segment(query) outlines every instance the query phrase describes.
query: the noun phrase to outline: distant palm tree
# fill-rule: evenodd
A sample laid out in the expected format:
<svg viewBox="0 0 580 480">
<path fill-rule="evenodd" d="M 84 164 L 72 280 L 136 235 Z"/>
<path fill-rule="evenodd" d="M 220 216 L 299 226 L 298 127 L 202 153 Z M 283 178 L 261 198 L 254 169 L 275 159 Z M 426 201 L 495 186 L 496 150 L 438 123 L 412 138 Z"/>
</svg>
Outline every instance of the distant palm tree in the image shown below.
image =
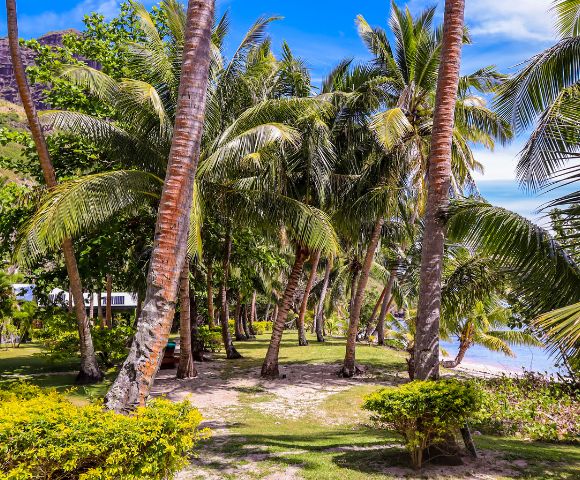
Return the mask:
<svg viewBox="0 0 580 480">
<path fill-rule="evenodd" d="M 181 72 L 169 161 L 158 212 L 154 246 L 151 257 L 144 304 L 130 352 L 105 399 L 107 408 L 124 413 L 145 404 L 156 373 L 160 365 L 172 324 L 180 277 L 186 257 L 190 215 L 196 169 L 199 158 L 203 129 L 211 53 L 211 36 L 214 13 L 214 0 L 190 0 L 187 11 Z"/>
<path fill-rule="evenodd" d="M 15 0 L 6 0 L 10 52 L 15 78 L 28 121 L 29 126 L 38 154 L 45 182 L 49 189 L 54 189 L 57 185 L 57 180 L 45 139 L 31 94 L 20 54 L 16 6 Z M 102 381 L 104 375 L 99 368 L 92 340 L 89 322 L 86 316 L 82 285 L 71 238 L 65 235 L 59 243 L 63 251 L 69 282 L 69 287 L 72 294 L 80 341 L 81 364 L 79 373 L 76 379 L 76 383 L 84 384 Z"/>
</svg>

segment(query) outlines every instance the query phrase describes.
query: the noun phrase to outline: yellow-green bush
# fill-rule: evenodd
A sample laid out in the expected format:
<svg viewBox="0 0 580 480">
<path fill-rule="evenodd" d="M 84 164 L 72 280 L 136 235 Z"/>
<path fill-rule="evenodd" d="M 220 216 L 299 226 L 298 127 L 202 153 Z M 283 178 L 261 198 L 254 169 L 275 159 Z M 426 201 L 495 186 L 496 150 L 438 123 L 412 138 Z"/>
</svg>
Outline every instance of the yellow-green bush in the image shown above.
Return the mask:
<svg viewBox="0 0 580 480">
<path fill-rule="evenodd" d="M 77 406 L 69 402 L 64 396 L 53 391 L 44 391 L 24 384 L 0 393 L 0 477 L 8 479 L 41 479 L 48 478 L 90 480 L 109 480 L 166 479 L 183 467 L 197 442 L 208 435 L 208 430 L 200 430 L 201 414 L 187 402 L 173 403 L 164 399 L 155 399 L 147 407 L 139 408 L 131 417 L 104 410 L 100 405 Z"/>
<path fill-rule="evenodd" d="M 389 387 L 381 389 L 365 397 L 363 404 L 363 408 L 374 413 L 376 419 L 387 428 L 395 431 L 402 435 L 405 441 L 405 445 L 410 453 L 412 463 L 415 468 L 421 468 L 423 450 L 433 444 L 441 441 L 452 435 L 465 423 L 467 419 L 480 409 L 481 393 L 474 383 L 451 380 L 440 380 L 438 381 L 415 381 L 396 387 Z"/>
<path fill-rule="evenodd" d="M 268 332 L 272 332 L 272 322 L 266 321 L 257 321 L 253 322 L 253 327 L 256 334 L 256 335 L 260 335 Z"/>
</svg>

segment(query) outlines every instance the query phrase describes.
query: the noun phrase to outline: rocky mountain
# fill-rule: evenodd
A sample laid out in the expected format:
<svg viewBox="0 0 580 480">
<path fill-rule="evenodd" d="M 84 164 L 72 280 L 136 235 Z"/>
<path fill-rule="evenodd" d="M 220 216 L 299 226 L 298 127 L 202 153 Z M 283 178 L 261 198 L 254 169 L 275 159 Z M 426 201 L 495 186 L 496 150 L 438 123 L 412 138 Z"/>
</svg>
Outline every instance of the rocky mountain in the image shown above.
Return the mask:
<svg viewBox="0 0 580 480">
<path fill-rule="evenodd" d="M 16 84 L 10 57 L 9 47 L 7 38 L 0 38 L 0 98 L 9 102 L 17 104 L 21 104 Z M 38 38 L 39 43 L 43 45 L 61 46 L 64 35 L 72 33 L 81 34 L 76 30 L 62 30 L 64 31 L 50 32 Z M 31 85 L 32 92 L 38 109 L 46 109 L 50 107 L 43 102 L 43 91 L 47 86 L 38 85 Z M 34 64 L 35 57 L 35 53 L 31 50 L 27 48 L 21 48 L 21 53 L 25 66 L 30 66 Z"/>
</svg>

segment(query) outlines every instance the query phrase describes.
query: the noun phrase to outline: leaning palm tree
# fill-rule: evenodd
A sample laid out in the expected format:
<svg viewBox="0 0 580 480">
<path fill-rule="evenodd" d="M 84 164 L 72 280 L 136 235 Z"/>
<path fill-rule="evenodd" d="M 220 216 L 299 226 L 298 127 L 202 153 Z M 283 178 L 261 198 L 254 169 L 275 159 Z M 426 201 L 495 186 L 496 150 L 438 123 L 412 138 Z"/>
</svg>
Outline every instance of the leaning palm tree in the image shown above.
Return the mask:
<svg viewBox="0 0 580 480">
<path fill-rule="evenodd" d="M 54 189 L 58 184 L 44 135 L 31 94 L 20 53 L 18 31 L 16 4 L 15 0 L 6 0 L 10 53 L 16 81 L 31 132 L 38 154 L 46 186 L 50 189 Z M 60 242 L 64 257 L 74 303 L 74 308 L 80 341 L 81 364 L 79 373 L 75 382 L 83 384 L 98 382 L 102 380 L 104 376 L 98 365 L 90 331 L 90 327 L 86 314 L 81 280 L 74 251 L 73 243 L 70 237 L 63 237 Z"/>
<path fill-rule="evenodd" d="M 186 257 L 188 232 L 195 174 L 199 158 L 203 129 L 210 59 L 211 31 L 214 13 L 214 0 L 190 0 L 187 10 L 181 72 L 170 154 L 158 212 L 154 246 L 151 256 L 146 293 L 142 313 L 137 325 L 137 330 L 127 358 L 105 398 L 107 408 L 122 413 L 144 405 L 162 358 L 162 352 L 167 342 L 173 318 L 180 277 Z"/>
<path fill-rule="evenodd" d="M 387 34 L 382 28 L 372 28 L 360 15 L 357 20 L 360 35 L 374 57 L 372 67 L 366 68 L 372 79 L 351 95 L 352 101 L 346 102 L 340 125 L 344 124 L 357 102 L 361 102 L 364 110 L 372 114 L 364 126 L 372 131 L 376 141 L 383 149 L 384 155 L 374 155 L 377 168 L 365 168 L 356 182 L 370 181 L 370 190 L 374 179 L 381 179 L 375 186 L 377 191 L 398 192 L 401 201 L 413 204 L 413 211 L 408 217 L 411 228 L 424 211 L 429 167 L 428 161 L 433 135 L 433 115 L 436 97 L 437 71 L 443 38 L 431 27 L 435 9 L 429 9 L 414 18 L 408 9 L 402 12 L 393 1 L 390 25 L 396 43 L 392 46 Z M 500 77 L 492 68 L 484 68 L 471 75 L 461 78 L 459 88 L 460 100 L 455 106 L 456 123 L 452 127 L 450 180 L 454 193 L 458 195 L 466 188 L 474 187 L 471 171 L 482 168 L 474 159 L 470 146 L 474 142 L 492 148 L 496 139 L 503 142 L 510 138 L 509 126 L 485 106 L 481 93 L 489 91 Z M 398 175 L 397 188 L 387 184 L 376 173 L 385 159 L 396 159 Z M 348 375 L 353 370 L 357 320 L 355 307 L 345 364 Z M 337 83 L 347 70 L 346 66 L 336 72 L 332 82 Z M 363 70 L 353 72 L 354 79 L 362 78 Z M 359 107 L 357 119 L 364 118 Z M 462 35 L 462 41 L 468 41 L 468 37 Z M 346 158 L 357 158 L 352 154 Z M 391 198 L 394 204 L 399 200 Z"/>
<path fill-rule="evenodd" d="M 514 356 L 509 345 L 528 345 L 541 346 L 542 344 L 532 333 L 529 328 L 523 329 L 509 329 L 516 319 L 508 306 L 510 269 L 499 266 L 494 258 L 471 253 L 467 248 L 457 245 L 448 245 L 444 267 L 442 291 L 442 310 L 440 331 L 442 338 L 456 337 L 459 342 L 458 350 L 454 359 L 442 362 L 443 367 L 450 368 L 458 367 L 470 347 L 477 344 L 489 350 L 500 352 L 508 356 Z"/>
</svg>

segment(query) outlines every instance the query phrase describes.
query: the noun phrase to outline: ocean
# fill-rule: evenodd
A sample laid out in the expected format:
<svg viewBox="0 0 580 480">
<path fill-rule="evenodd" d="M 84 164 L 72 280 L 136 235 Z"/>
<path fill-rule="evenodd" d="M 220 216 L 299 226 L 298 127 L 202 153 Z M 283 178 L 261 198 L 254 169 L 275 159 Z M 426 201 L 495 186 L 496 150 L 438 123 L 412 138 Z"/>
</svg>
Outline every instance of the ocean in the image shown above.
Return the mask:
<svg viewBox="0 0 580 480">
<path fill-rule="evenodd" d="M 539 194 L 527 192 L 521 188 L 516 180 L 478 180 L 477 184 L 481 195 L 491 204 L 511 210 L 524 216 L 545 228 L 549 228 L 549 218 L 546 212 L 539 211 L 547 203 L 554 199 L 577 190 L 579 185 L 570 185 L 551 191 Z M 513 359 L 497 352 L 492 352 L 482 347 L 476 345 L 469 349 L 465 358 L 465 362 L 476 363 L 501 368 L 511 372 L 522 372 L 522 369 L 551 373 L 562 372 L 555 364 L 554 359 L 549 356 L 542 347 L 518 346 L 511 347 L 516 355 Z M 449 357 L 454 357 L 458 347 L 457 342 L 441 342 L 441 347 L 448 351 Z"/>
</svg>

